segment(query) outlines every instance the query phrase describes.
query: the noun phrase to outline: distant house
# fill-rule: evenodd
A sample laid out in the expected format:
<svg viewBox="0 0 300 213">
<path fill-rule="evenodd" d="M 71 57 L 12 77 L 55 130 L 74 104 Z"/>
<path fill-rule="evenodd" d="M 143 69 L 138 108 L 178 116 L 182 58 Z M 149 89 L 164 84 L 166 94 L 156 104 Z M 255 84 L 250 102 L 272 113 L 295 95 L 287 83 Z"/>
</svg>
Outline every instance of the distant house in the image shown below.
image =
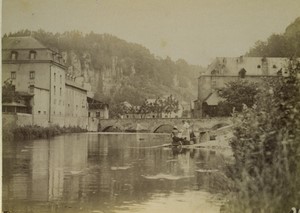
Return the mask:
<svg viewBox="0 0 300 213">
<path fill-rule="evenodd" d="M 123 115 L 123 118 L 144 118 L 148 119 L 153 118 L 180 118 L 184 116 L 187 117 L 191 116 L 190 113 L 191 113 L 191 109 L 190 104 L 189 104 L 185 102 L 178 103 L 178 109 L 177 111 L 173 111 L 167 112 L 166 108 L 162 108 L 160 109 L 161 111 L 160 112 L 154 111 L 149 110 L 148 112 L 143 112 L 142 110 L 142 106 L 134 106 L 127 102 L 123 102 L 124 107 L 126 107 L 128 112 Z M 163 102 L 167 100 L 168 96 L 164 96 L 164 97 L 156 99 L 152 98 L 146 99 L 145 102 L 150 108 L 155 108 L 155 105 L 162 105 Z M 177 101 L 174 97 L 173 100 Z"/>
<path fill-rule="evenodd" d="M 109 105 L 100 101 L 93 99 L 89 97 L 87 97 L 88 107 L 88 117 L 90 118 L 107 119 L 109 118 Z"/>
<path fill-rule="evenodd" d="M 247 79 L 248 81 L 259 82 L 262 80 L 262 77 L 275 77 L 279 75 L 283 75 L 284 76 L 289 74 L 286 68 L 290 60 L 287 58 L 251 57 L 219 57 L 214 60 L 213 63 L 208 66 L 207 71 L 198 78 L 198 99 L 194 103 L 194 107 L 193 116 L 197 118 L 206 117 L 205 109 L 209 108 L 209 112 L 213 112 L 213 110 L 218 104 L 222 100 L 218 94 L 218 91 L 226 85 L 226 83 L 243 79 Z"/>
</svg>

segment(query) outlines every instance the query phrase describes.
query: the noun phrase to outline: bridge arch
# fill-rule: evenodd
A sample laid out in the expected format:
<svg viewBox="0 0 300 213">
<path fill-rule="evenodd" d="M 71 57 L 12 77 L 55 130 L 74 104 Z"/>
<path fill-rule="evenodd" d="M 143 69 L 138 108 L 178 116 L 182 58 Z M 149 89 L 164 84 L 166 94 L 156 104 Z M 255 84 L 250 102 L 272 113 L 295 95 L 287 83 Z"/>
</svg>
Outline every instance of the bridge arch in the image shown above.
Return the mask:
<svg viewBox="0 0 300 213">
<path fill-rule="evenodd" d="M 104 128 L 103 128 L 101 132 L 110 132 L 107 130 L 111 129 L 115 129 L 120 131 L 123 132 L 123 128 L 119 127 L 121 126 L 110 125 L 108 126 L 107 126 Z"/>
<path fill-rule="evenodd" d="M 212 130 L 216 130 L 223 127 L 227 126 L 231 125 L 230 124 L 222 122 L 220 123 L 218 123 L 212 126 L 211 129 Z"/>
<path fill-rule="evenodd" d="M 171 133 L 174 126 L 175 125 L 167 124 L 163 124 L 161 125 L 157 126 L 159 127 L 154 128 L 153 133 Z"/>
</svg>

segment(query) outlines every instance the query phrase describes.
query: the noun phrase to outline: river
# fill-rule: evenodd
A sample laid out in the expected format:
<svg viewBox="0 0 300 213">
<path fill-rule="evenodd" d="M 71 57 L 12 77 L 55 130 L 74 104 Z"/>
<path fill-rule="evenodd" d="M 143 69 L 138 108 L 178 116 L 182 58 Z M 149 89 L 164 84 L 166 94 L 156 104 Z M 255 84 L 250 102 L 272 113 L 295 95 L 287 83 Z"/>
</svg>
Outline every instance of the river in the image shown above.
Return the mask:
<svg viewBox="0 0 300 213">
<path fill-rule="evenodd" d="M 169 135 L 161 134 L 103 134 L 81 133 L 64 135 L 49 139 L 22 141 L 16 141 L 12 143 L 3 142 L 3 183 L 2 194 L 3 210 L 13 213 L 21 212 L 26 213 L 99 213 L 116 212 L 121 213 L 134 212 L 149 213 L 156 212 L 189 213 L 198 212 L 214 213 L 219 212 L 222 201 L 222 197 L 214 180 L 214 173 L 218 173 L 224 164 L 224 156 L 214 151 L 199 149 L 173 149 L 165 147 L 160 147 L 160 145 L 171 142 Z"/>
</svg>

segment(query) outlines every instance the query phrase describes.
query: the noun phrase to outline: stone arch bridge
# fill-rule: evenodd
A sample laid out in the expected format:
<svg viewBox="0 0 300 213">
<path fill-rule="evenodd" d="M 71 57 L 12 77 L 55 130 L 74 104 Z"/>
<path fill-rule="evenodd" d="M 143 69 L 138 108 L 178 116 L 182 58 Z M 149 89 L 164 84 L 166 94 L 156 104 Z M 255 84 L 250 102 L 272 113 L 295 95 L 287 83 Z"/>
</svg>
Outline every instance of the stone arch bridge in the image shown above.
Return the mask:
<svg viewBox="0 0 300 213">
<path fill-rule="evenodd" d="M 182 121 L 185 120 L 194 125 L 194 129 L 200 131 L 204 130 L 215 129 L 232 124 L 231 118 L 227 117 L 220 117 L 218 118 L 211 118 L 197 119 L 175 118 L 163 118 L 131 119 L 104 119 L 100 120 L 99 131 L 104 132 L 109 131 L 110 128 L 116 129 L 122 132 L 129 131 L 133 131 L 137 130 L 142 131 L 154 133 L 163 126 L 176 126 L 180 128 L 182 125 Z"/>
</svg>

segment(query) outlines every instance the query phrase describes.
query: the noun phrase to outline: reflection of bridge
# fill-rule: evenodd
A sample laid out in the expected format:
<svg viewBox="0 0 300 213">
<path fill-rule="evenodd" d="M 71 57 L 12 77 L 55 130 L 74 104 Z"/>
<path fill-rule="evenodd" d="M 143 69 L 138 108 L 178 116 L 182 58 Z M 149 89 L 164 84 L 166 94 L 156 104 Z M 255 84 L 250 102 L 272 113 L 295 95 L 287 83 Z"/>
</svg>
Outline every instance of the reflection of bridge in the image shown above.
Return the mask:
<svg viewBox="0 0 300 213">
<path fill-rule="evenodd" d="M 198 119 L 175 118 L 164 118 L 158 119 L 154 118 L 146 119 L 104 119 L 99 121 L 101 126 L 100 130 L 104 132 L 109 130 L 111 128 L 117 129 L 120 131 L 129 131 L 138 129 L 141 130 L 145 130 L 149 132 L 157 132 L 157 130 L 163 127 L 170 126 L 177 126 L 180 128 L 182 124 L 182 120 L 186 120 L 192 124 L 196 130 L 213 129 L 223 126 L 232 124 L 231 118 L 226 117 L 219 117 L 221 118 Z"/>
</svg>

